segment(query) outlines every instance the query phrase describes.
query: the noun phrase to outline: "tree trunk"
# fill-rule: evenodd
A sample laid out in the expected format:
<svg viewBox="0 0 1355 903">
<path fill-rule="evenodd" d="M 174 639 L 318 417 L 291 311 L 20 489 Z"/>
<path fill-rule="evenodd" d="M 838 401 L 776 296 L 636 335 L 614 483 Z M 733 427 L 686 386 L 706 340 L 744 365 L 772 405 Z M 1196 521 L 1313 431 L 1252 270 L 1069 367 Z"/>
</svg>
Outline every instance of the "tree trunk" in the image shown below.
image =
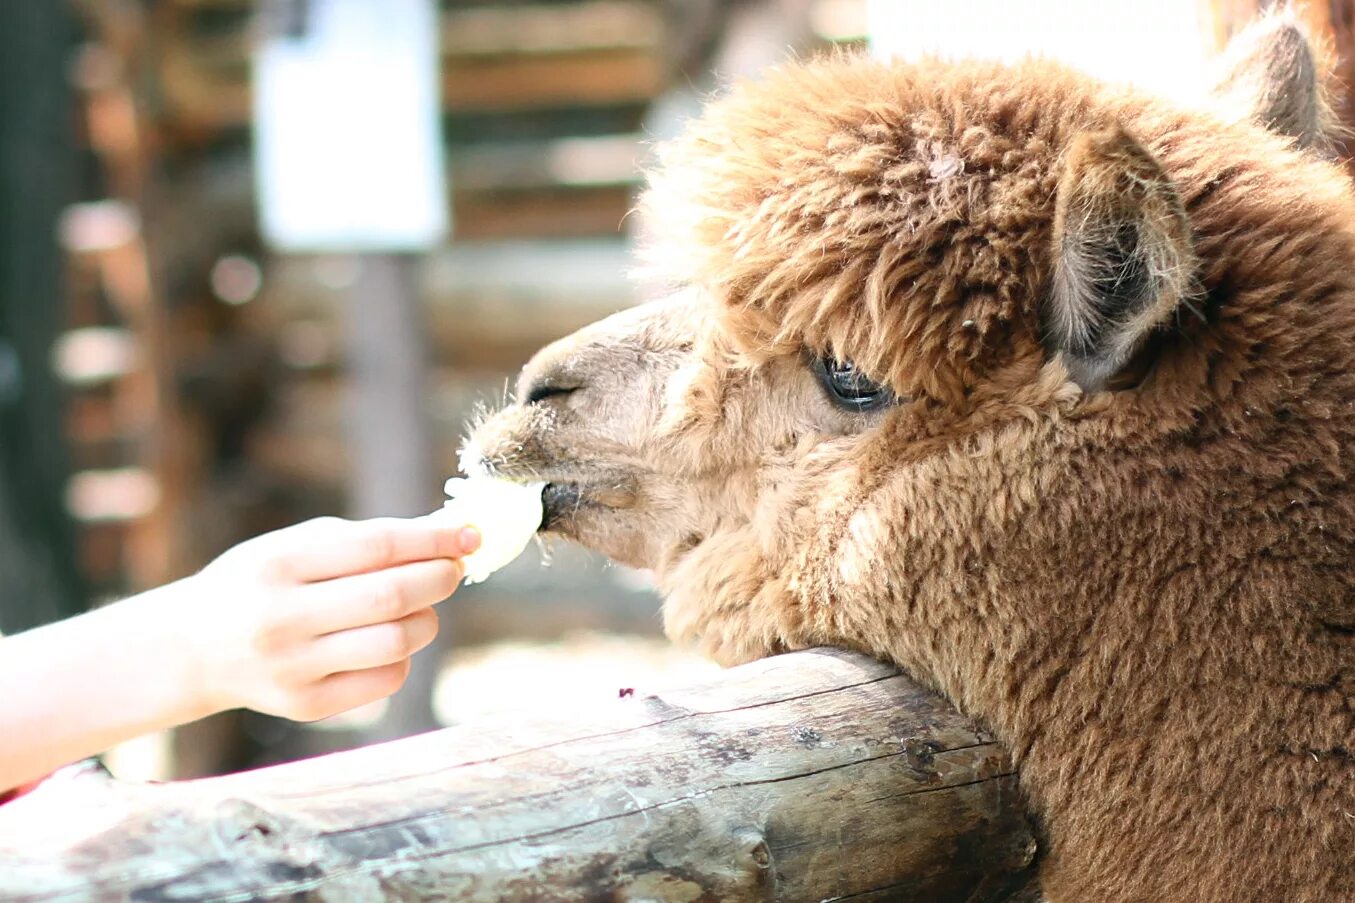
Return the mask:
<svg viewBox="0 0 1355 903">
<path fill-rule="evenodd" d="M 710 684 L 680 691 L 581 701 L 573 712 L 518 716 L 237 775 L 162 785 L 122 784 L 86 768 L 68 771 L 0 809 L 0 899 L 143 899 L 573 901 L 901 900 L 935 903 L 1008 899 L 1027 883 L 1035 846 L 1008 758 L 990 736 L 888 666 L 847 653 L 816 650 L 771 658 L 727 672 Z"/>
</svg>

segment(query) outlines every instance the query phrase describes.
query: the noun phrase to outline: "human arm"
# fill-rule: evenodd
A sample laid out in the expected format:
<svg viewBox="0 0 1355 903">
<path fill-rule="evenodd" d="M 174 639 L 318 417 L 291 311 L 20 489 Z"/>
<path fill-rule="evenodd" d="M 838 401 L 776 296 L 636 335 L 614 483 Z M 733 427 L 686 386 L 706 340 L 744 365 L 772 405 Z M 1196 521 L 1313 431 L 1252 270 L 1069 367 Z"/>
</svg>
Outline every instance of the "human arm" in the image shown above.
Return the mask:
<svg viewBox="0 0 1355 903">
<path fill-rule="evenodd" d="M 198 574 L 71 619 L 0 640 L 0 792 L 38 778 L 65 764 L 100 752 L 124 740 L 239 706 L 298 720 L 316 720 L 392 694 L 405 681 L 411 655 L 433 641 L 438 623 L 431 606 L 453 592 L 463 573 L 460 558 L 478 546 L 478 536 L 440 517 L 356 521 L 321 518 L 261 536 L 231 549 Z"/>
</svg>

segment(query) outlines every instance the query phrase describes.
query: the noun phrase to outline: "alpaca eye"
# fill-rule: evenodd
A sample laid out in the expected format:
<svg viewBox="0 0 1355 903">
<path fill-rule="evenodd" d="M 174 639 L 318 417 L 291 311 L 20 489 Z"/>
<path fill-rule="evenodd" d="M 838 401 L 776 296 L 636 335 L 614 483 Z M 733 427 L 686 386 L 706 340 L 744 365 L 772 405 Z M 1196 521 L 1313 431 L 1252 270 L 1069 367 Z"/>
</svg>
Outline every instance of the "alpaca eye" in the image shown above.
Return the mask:
<svg viewBox="0 0 1355 903">
<path fill-rule="evenodd" d="M 863 412 L 876 410 L 892 402 L 893 394 L 889 389 L 863 375 L 852 362 L 821 358 L 817 362 L 818 375 L 830 398 L 837 406 L 853 412 Z"/>
</svg>

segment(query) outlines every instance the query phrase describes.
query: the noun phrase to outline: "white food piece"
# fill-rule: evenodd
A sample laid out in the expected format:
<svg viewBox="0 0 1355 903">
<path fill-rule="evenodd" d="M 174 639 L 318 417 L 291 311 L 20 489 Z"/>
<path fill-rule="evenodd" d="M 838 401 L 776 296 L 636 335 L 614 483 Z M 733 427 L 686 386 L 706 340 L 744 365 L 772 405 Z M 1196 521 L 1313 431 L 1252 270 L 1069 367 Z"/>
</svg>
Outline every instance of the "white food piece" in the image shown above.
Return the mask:
<svg viewBox="0 0 1355 903">
<path fill-rule="evenodd" d="M 466 584 L 480 583 L 519 556 L 534 536 L 543 519 L 542 492 L 545 484 L 541 482 L 521 483 L 484 476 L 453 478 L 445 482 L 444 491 L 451 498 L 443 504 L 442 514 L 478 530 L 481 536 L 481 546 L 474 552 L 464 558 Z"/>
</svg>

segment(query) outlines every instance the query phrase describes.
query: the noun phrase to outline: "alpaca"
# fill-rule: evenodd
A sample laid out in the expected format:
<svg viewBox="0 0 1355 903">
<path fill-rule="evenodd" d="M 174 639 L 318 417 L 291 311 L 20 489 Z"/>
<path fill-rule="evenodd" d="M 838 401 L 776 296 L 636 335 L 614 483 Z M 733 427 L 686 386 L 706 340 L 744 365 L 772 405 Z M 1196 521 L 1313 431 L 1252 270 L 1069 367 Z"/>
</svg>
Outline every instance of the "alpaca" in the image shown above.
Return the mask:
<svg viewBox="0 0 1355 903">
<path fill-rule="evenodd" d="M 665 596 L 665 629 L 728 664 L 817 644 L 853 648 L 893 662 L 989 727 L 1009 748 L 1041 835 L 1040 885 L 1053 903 L 1156 901 L 1329 903 L 1355 899 L 1355 204 L 1346 176 L 1330 161 L 1320 93 L 1308 67 L 1277 92 L 1263 55 L 1244 58 L 1220 86 L 1231 110 L 1250 91 L 1244 114 L 1180 107 L 1036 60 L 1009 68 L 975 62 L 892 64 L 844 55 L 784 67 L 715 101 L 664 154 L 643 202 L 661 236 L 650 260 L 674 285 L 672 297 L 617 314 L 541 351 L 522 373 L 517 399 L 474 431 L 466 456 L 474 469 L 547 481 L 545 530 L 654 573 Z M 1293 27 L 1271 30 L 1293 46 Z"/>
</svg>

